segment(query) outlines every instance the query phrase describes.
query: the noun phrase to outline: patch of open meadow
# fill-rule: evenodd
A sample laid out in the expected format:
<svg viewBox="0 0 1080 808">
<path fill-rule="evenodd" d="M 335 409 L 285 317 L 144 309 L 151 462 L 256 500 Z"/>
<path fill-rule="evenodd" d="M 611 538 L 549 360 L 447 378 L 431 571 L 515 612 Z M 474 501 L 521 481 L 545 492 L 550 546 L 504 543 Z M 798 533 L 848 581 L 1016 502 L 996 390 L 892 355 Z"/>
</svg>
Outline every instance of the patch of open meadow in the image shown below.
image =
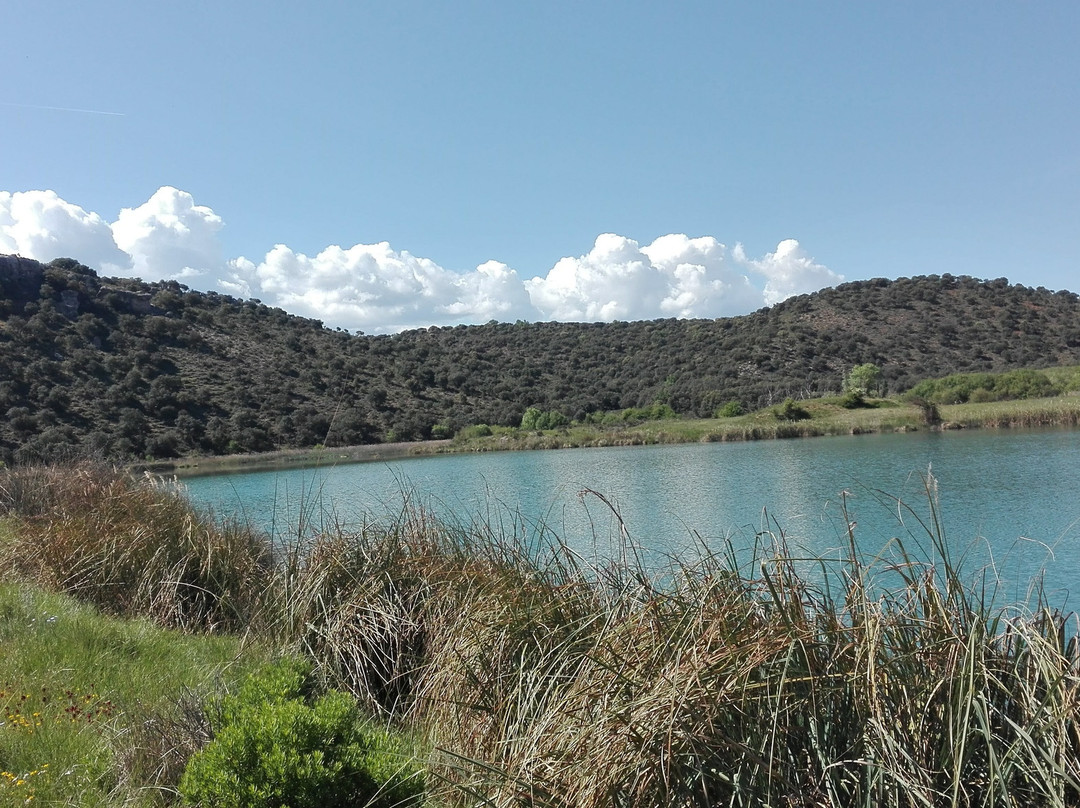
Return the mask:
<svg viewBox="0 0 1080 808">
<path fill-rule="evenodd" d="M 156 806 L 173 802 L 175 786 L 189 756 L 208 741 L 209 729 L 204 709 L 206 702 L 270 657 L 265 645 L 245 644 L 239 636 L 190 636 L 159 628 L 148 621 L 108 617 L 89 606 L 25 582 L 0 583 L 0 805 Z"/>
</svg>

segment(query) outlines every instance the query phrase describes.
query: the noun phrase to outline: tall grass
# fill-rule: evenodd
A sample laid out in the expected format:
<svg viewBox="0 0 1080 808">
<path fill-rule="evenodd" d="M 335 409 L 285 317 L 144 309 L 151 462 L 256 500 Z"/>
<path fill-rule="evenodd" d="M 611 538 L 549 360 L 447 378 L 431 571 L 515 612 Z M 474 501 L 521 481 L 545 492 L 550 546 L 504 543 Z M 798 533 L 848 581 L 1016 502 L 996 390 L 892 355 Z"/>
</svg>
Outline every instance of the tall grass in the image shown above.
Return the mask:
<svg viewBox="0 0 1080 808">
<path fill-rule="evenodd" d="M 617 562 L 592 566 L 556 540 L 539 544 L 492 534 L 482 527 L 440 524 L 421 514 L 410 514 L 393 526 L 318 536 L 305 563 L 296 569 L 292 623 L 303 628 L 303 645 L 336 678 L 389 718 L 419 729 L 435 753 L 430 765 L 447 804 L 578 806 L 848 805 L 1074 805 L 1080 803 L 1080 700 L 1075 631 L 1043 604 L 1032 610 L 997 608 L 965 585 L 949 559 L 932 504 L 926 523 L 934 550 L 926 560 L 900 554 L 886 571 L 863 565 L 853 543 L 836 592 L 800 574 L 782 539 L 758 549 L 751 567 L 738 569 L 732 554 L 706 552 L 657 574 L 627 554 Z M 885 572 L 900 585 L 882 590 L 874 581 Z"/>
<path fill-rule="evenodd" d="M 0 568 L 60 592 L 69 593 L 110 613 L 151 617 L 161 625 L 189 629 L 243 629 L 256 619 L 260 593 L 271 569 L 269 548 L 263 536 L 235 522 L 220 523 L 196 511 L 179 491 L 149 477 L 138 479 L 115 467 L 88 463 L 69 466 L 6 469 L 0 479 L 0 514 L 6 514 L 6 537 L 0 540 Z"/>
<path fill-rule="evenodd" d="M 615 559 L 584 559 L 544 528 L 513 519 L 450 523 L 408 506 L 395 518 L 301 535 L 271 569 L 256 552 L 245 575 L 213 602 L 247 604 L 235 613 L 262 614 L 257 627 L 280 646 L 308 654 L 328 684 L 349 689 L 373 715 L 419 734 L 431 753 L 426 763 L 434 804 L 452 806 L 1068 806 L 1080 804 L 1080 678 L 1075 625 L 1040 601 L 1030 606 L 998 605 L 952 564 L 930 485 L 920 513 L 930 549 L 920 558 L 898 546 L 889 562 L 863 560 L 850 536 L 849 553 L 832 575 L 813 576 L 788 551 L 782 534 L 764 537 L 748 556 L 705 548 L 660 570 L 645 565 L 629 542 Z M 63 525 L 112 526 L 101 514 L 78 518 L 64 505 L 40 509 Z M 111 591 L 107 604 L 141 603 L 83 575 L 73 591 Z M 99 574 L 109 566 L 91 554 L 60 563 L 49 554 L 56 569 L 88 568 Z M 48 538 L 54 529 L 26 512 L 15 519 L 17 533 L 29 525 Z M 137 480 L 129 496 L 174 496 Z M 56 546 L 76 552 L 73 526 Z M 173 592 L 171 566 L 163 563 L 161 587 Z M 119 541 L 101 539 L 98 544 L 123 556 Z M 137 512 L 152 523 L 159 511 L 149 506 Z M 226 619 L 180 621 L 226 626 Z M 161 535 L 149 524 L 135 534 Z M 106 497 L 100 509 L 121 507 Z M 54 502 L 42 492 L 32 502 Z"/>
</svg>

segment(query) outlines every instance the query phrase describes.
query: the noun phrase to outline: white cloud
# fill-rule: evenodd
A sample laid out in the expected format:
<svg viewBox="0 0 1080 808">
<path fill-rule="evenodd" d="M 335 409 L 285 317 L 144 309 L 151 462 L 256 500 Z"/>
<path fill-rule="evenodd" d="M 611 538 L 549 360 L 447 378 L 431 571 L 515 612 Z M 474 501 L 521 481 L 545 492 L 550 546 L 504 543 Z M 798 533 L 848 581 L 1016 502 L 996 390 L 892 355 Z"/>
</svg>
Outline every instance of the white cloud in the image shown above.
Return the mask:
<svg viewBox="0 0 1080 808">
<path fill-rule="evenodd" d="M 175 277 L 204 292 L 214 289 L 245 298 L 255 297 L 270 305 L 335 326 L 378 333 L 431 325 L 526 320 L 598 321 L 730 316 L 745 313 L 794 295 L 837 283 L 843 278 L 807 256 L 796 241 L 790 238 L 760 259 L 749 259 L 740 243 L 731 252 L 715 238 L 668 234 L 646 245 L 616 234 L 601 234 L 585 255 L 561 258 L 544 276 L 524 280 L 507 264 L 491 260 L 468 272 L 449 271 L 430 259 L 393 249 L 388 242 L 348 247 L 328 246 L 312 258 L 279 243 L 257 261 L 242 257 L 225 261 L 218 237 L 224 222 L 211 208 L 196 204 L 191 194 L 165 185 L 140 206 L 122 209 L 114 223 L 65 201 L 50 191 L 0 192 L 0 252 L 14 252 L 44 261 L 68 255 L 106 274 L 135 275 L 151 281 Z"/>
<path fill-rule="evenodd" d="M 223 285 L 228 289 L 245 292 L 289 311 L 355 329 L 383 332 L 437 324 L 478 323 L 493 319 L 515 319 L 529 314 L 528 301 L 516 272 L 504 265 L 490 260 L 470 273 L 454 273 L 429 260 L 391 249 L 387 241 L 372 245 L 356 245 L 348 249 L 331 245 L 313 258 L 293 251 L 285 245 L 276 245 L 258 265 L 244 258 L 233 263 L 233 272 Z"/>
<path fill-rule="evenodd" d="M 108 223 L 98 215 L 62 199 L 52 190 L 8 193 L 0 191 L 0 252 L 16 254 L 46 262 L 62 257 L 69 257 L 107 273 L 117 274 L 126 270 L 132 265 L 130 257 L 118 248 Z"/>
<path fill-rule="evenodd" d="M 711 237 L 691 238 L 682 234 L 664 235 L 645 247 L 630 239 L 612 234 L 598 236 L 592 251 L 578 258 L 562 258 L 544 278 L 534 278 L 526 283 L 532 302 L 547 319 L 566 320 L 652 319 L 662 317 L 712 317 L 743 313 L 761 305 L 762 295 L 745 276 L 732 267 L 723 244 Z"/>
<path fill-rule="evenodd" d="M 131 256 L 133 264 L 131 274 L 146 280 L 169 278 L 182 279 L 189 283 L 220 271 L 222 260 L 217 234 L 224 223 L 209 207 L 195 205 L 192 194 L 165 185 L 154 193 L 148 201 L 137 207 L 122 209 L 116 222 L 112 223 L 112 231 L 117 245 Z"/>
<path fill-rule="evenodd" d="M 615 234 L 604 234 L 599 236 L 590 252 L 577 258 L 566 257 L 557 262 L 544 278 L 536 277 L 526 282 L 525 287 L 533 304 L 547 319 L 579 321 L 601 321 L 641 319 L 646 309 L 654 308 L 667 291 L 664 281 L 635 241 Z"/>
<path fill-rule="evenodd" d="M 844 278 L 806 256 L 796 239 L 786 239 L 778 244 L 776 251 L 758 260 L 751 260 L 746 257 L 741 244 L 737 244 L 734 251 L 735 258 L 766 278 L 766 282 L 763 295 L 766 305 L 772 305 L 789 297 L 810 292 L 839 283 Z"/>
</svg>

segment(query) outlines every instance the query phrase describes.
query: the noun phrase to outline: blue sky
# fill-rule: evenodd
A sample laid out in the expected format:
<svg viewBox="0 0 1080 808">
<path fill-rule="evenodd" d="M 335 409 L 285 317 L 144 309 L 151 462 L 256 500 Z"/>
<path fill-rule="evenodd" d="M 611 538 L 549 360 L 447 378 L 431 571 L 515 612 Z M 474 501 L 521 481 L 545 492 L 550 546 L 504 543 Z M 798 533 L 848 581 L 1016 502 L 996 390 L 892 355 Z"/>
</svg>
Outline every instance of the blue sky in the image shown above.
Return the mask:
<svg viewBox="0 0 1080 808">
<path fill-rule="evenodd" d="M 0 249 L 46 260 L 70 254 L 105 273 L 178 278 L 196 289 L 220 289 L 366 332 L 493 319 L 631 319 L 739 314 L 793 294 L 846 280 L 949 272 L 1080 291 L 1074 248 L 1080 218 L 1080 3 L 865 3 L 401 2 L 388 3 L 21 3 L 1 11 L 6 48 L 0 91 Z"/>
</svg>

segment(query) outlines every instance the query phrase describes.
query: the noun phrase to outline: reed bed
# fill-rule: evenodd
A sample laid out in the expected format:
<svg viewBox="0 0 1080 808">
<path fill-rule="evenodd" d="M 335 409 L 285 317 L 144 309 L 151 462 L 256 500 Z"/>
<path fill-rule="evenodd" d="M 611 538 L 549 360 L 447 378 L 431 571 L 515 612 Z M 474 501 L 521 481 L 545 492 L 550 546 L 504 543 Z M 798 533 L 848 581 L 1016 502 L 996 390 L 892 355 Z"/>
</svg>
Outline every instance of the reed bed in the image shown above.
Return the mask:
<svg viewBox="0 0 1080 808">
<path fill-rule="evenodd" d="M 193 508 L 181 491 L 148 476 L 137 478 L 116 467 L 93 463 L 52 467 L 26 467 L 7 470 L 0 476 L 0 514 L 5 514 L 6 534 L 0 541 L 0 570 L 34 581 L 54 591 L 72 595 L 111 614 L 149 617 L 162 626 L 189 629 L 242 630 L 256 621 L 262 590 L 272 566 L 266 537 L 236 522 L 219 522 Z"/>
<path fill-rule="evenodd" d="M 747 555 L 706 550 L 657 570 L 642 563 L 628 539 L 618 559 L 585 559 L 543 527 L 514 518 L 451 523 L 409 506 L 396 518 L 298 536 L 269 569 L 257 552 L 246 568 L 264 576 L 243 579 L 258 597 L 256 626 L 280 647 L 308 654 L 327 683 L 352 691 L 369 712 L 424 739 L 431 804 L 450 806 L 976 806 L 1080 806 L 1080 684 L 1075 623 L 1038 601 L 1032 606 L 996 605 L 952 566 L 929 485 L 925 523 L 929 557 L 914 558 L 899 548 L 890 562 L 863 563 L 852 538 L 847 559 L 830 576 L 812 577 L 787 549 L 782 534 L 767 536 Z M 63 570 L 87 564 L 73 591 L 95 590 L 87 578 L 110 567 L 96 555 L 58 562 Z M 173 496 L 142 480 L 126 495 Z M 110 529 L 104 516 L 82 516 L 85 525 Z M 98 544 L 123 553 L 115 538 Z M 61 525 L 75 518 L 60 507 Z M 172 591 L 171 573 L 159 585 Z"/>
</svg>

